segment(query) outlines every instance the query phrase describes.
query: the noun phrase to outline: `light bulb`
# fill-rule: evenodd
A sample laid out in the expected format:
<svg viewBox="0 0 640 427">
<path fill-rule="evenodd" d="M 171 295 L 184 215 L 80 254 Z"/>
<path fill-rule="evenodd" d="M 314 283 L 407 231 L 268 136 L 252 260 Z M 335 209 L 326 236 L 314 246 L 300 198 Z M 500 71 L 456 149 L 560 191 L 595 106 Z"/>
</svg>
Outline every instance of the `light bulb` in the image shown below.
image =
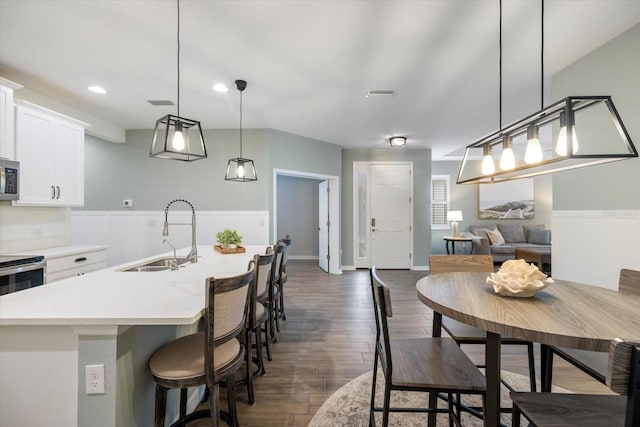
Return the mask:
<svg viewBox="0 0 640 427">
<path fill-rule="evenodd" d="M 245 174 L 245 172 L 243 164 L 239 164 L 238 167 L 237 172 L 237 176 L 240 178 L 244 178 Z"/>
<path fill-rule="evenodd" d="M 172 148 L 177 151 L 181 151 L 184 150 L 185 146 L 184 135 L 183 136 L 182 126 L 180 122 L 178 122 L 175 126 L 175 131 L 172 140 Z"/>
<path fill-rule="evenodd" d="M 508 135 L 503 138 L 503 149 L 500 161 L 500 170 L 512 170 L 515 166 L 515 160 L 512 147 L 512 138 Z"/>
<path fill-rule="evenodd" d="M 530 125 L 527 129 L 527 135 L 528 141 L 525 153 L 524 159 L 527 164 L 531 164 L 540 162 L 543 158 L 543 154 L 539 138 L 538 128 L 534 125 Z"/>
<path fill-rule="evenodd" d="M 567 138 L 567 119 L 566 114 L 562 112 L 559 117 L 561 127 L 559 132 L 555 150 L 558 155 L 563 156 L 567 156 L 568 151 Z M 572 142 L 573 154 L 577 153 L 579 147 L 577 137 L 575 132 L 575 128 L 576 127 L 572 126 Z"/>
<path fill-rule="evenodd" d="M 566 126 L 562 126 L 560 130 L 556 146 L 556 153 L 561 156 L 566 156 L 568 152 L 567 151 L 567 130 Z M 575 126 L 572 129 L 572 146 L 574 154 L 578 152 L 579 147 L 577 137 L 575 131 Z"/>
<path fill-rule="evenodd" d="M 493 158 L 491 152 L 491 147 L 488 145 L 484 145 L 484 156 L 481 171 L 483 175 L 492 175 L 495 171 L 495 166 Z"/>
</svg>

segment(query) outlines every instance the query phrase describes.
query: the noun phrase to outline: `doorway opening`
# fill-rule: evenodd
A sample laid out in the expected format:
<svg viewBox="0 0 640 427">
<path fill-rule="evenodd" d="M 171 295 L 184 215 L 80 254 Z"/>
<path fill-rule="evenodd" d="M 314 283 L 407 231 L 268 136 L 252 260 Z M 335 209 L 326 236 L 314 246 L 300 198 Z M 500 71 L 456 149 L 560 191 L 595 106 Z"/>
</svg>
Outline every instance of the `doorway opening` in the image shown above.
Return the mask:
<svg viewBox="0 0 640 427">
<path fill-rule="evenodd" d="M 318 226 L 323 225 L 317 233 L 319 266 L 331 274 L 342 274 L 341 266 L 339 198 L 339 177 L 305 172 L 279 169 L 273 169 L 273 217 L 272 221 L 273 233 L 273 240 L 282 237 L 290 231 L 282 227 L 278 228 L 278 204 L 279 200 L 278 195 L 279 179 L 284 183 L 288 177 L 292 177 L 313 180 L 310 184 L 318 185 L 318 201 L 317 208 L 312 212 L 301 211 L 298 206 L 289 206 L 298 215 L 309 215 L 318 216 Z M 292 234 L 292 240 L 296 241 L 297 237 Z M 322 220 L 319 216 L 326 216 Z"/>
</svg>

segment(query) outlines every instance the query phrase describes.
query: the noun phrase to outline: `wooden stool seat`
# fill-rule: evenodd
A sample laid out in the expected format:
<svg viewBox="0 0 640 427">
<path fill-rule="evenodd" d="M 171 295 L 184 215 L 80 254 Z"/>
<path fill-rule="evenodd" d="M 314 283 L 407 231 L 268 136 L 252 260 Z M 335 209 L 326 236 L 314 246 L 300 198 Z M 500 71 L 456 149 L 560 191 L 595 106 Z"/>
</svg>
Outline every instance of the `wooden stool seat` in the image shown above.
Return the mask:
<svg viewBox="0 0 640 427">
<path fill-rule="evenodd" d="M 205 374 L 204 353 L 204 333 L 197 333 L 180 338 L 166 344 L 157 349 L 149 360 L 149 368 L 157 382 L 181 380 L 187 382 L 191 380 L 200 384 L 204 383 Z M 243 357 L 244 353 L 239 341 L 235 338 L 215 348 L 214 353 L 214 369 L 219 370 L 227 365 L 236 363 Z"/>
</svg>

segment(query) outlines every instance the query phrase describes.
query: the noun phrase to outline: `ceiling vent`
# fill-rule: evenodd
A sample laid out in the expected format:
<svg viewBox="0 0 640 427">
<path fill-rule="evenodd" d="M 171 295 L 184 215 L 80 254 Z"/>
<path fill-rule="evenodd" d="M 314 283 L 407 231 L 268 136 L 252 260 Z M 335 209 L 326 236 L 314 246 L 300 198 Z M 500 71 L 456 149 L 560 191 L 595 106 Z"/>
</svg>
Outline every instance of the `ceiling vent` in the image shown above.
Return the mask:
<svg viewBox="0 0 640 427">
<path fill-rule="evenodd" d="M 394 96 L 394 91 L 392 90 L 369 90 L 366 96 L 367 98 L 372 97 L 390 97 Z"/>
<path fill-rule="evenodd" d="M 149 103 L 154 106 L 171 106 L 175 105 L 173 101 L 169 100 L 148 100 Z"/>
</svg>

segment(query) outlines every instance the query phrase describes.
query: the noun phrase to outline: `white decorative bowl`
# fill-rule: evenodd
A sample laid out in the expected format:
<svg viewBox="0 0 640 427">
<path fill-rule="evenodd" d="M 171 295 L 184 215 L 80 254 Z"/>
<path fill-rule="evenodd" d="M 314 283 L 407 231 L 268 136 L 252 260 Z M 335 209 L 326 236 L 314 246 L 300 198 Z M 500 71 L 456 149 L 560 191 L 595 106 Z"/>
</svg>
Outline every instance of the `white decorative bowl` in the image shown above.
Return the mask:
<svg viewBox="0 0 640 427">
<path fill-rule="evenodd" d="M 523 260 L 519 259 L 505 261 L 497 273 L 492 273 L 486 280 L 487 283 L 493 286 L 494 292 L 502 296 L 523 297 L 532 297 L 536 292 L 545 288 L 552 284 L 554 281 L 538 269 L 534 264 L 530 264 Z"/>
</svg>

